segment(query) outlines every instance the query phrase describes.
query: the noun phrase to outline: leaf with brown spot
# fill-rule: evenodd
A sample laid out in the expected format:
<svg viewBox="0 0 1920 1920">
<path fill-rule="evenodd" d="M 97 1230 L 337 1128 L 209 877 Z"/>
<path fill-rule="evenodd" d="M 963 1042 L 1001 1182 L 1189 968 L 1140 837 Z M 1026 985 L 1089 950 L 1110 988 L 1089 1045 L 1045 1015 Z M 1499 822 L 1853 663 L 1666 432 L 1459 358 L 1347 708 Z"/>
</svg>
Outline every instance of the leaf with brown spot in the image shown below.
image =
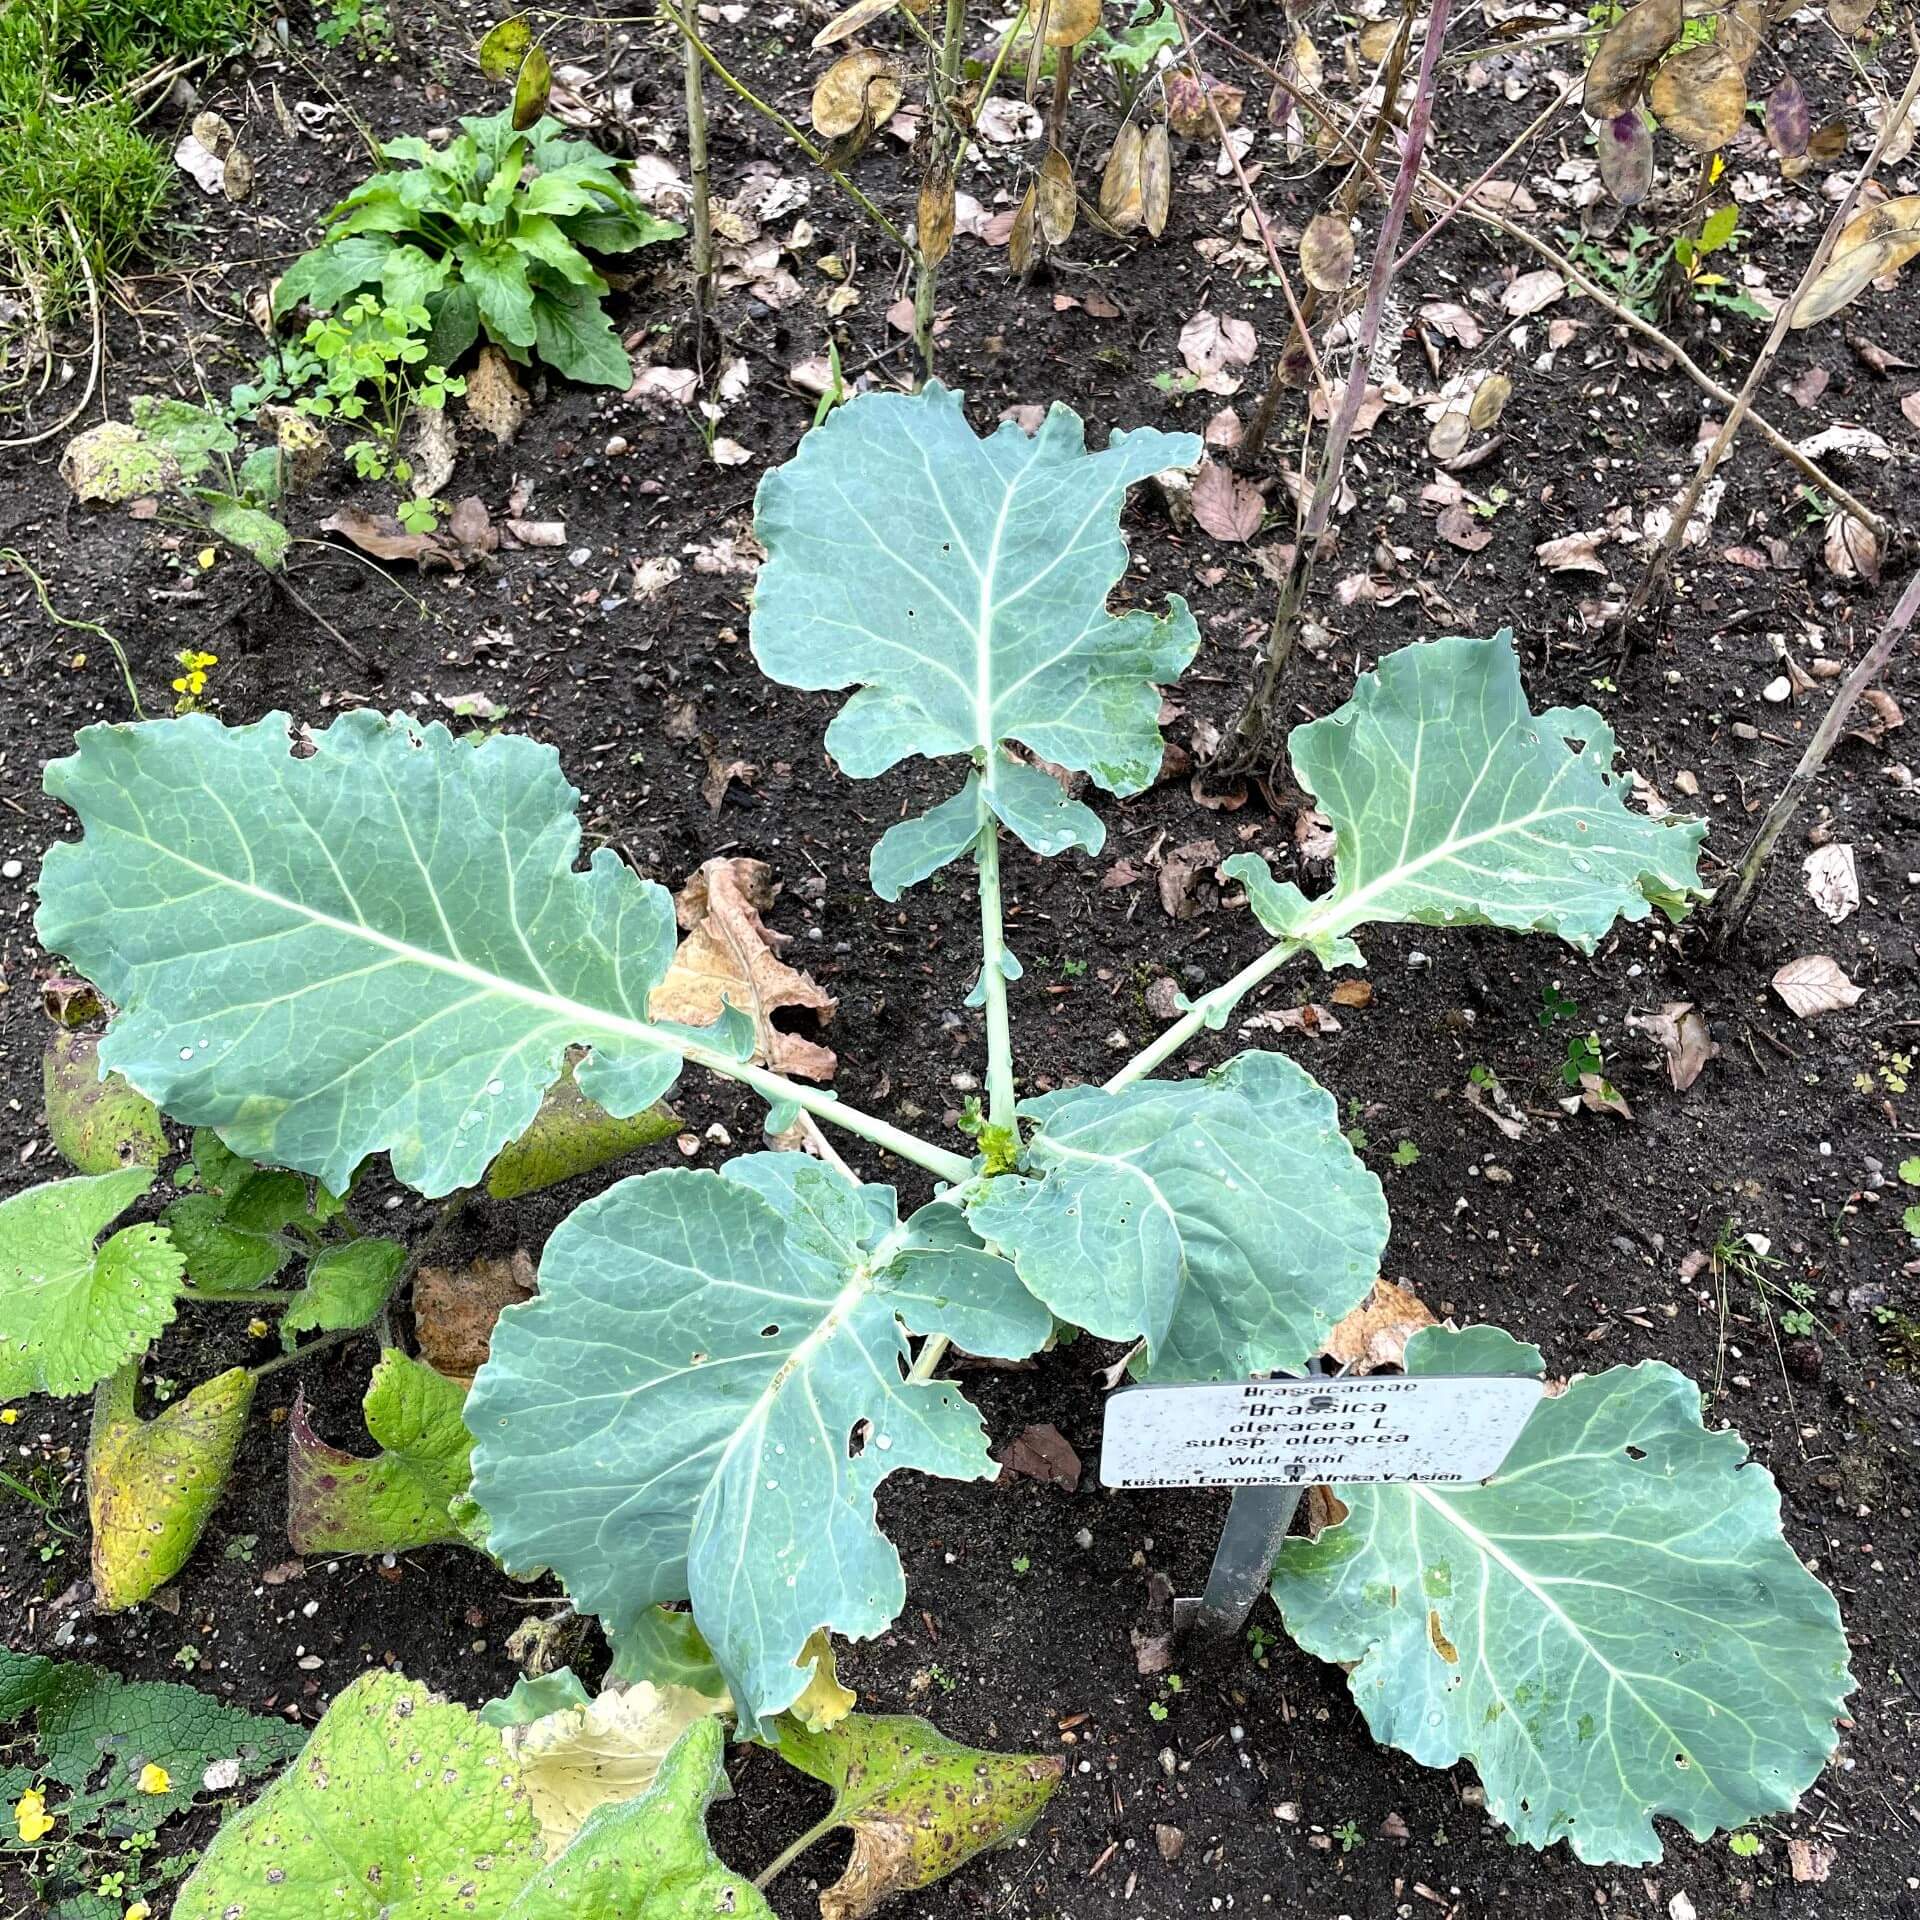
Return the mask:
<svg viewBox="0 0 1920 1920">
<path fill-rule="evenodd" d="M 534 1265 L 525 1249 L 515 1249 L 510 1256 L 482 1256 L 461 1269 L 423 1265 L 414 1278 L 412 1300 L 416 1337 L 421 1357 L 438 1373 L 468 1386 L 487 1358 L 494 1325 L 503 1309 L 532 1298 L 537 1286 Z"/>
<path fill-rule="evenodd" d="M 1324 1351 L 1330 1358 L 1352 1372 L 1363 1374 L 1403 1364 L 1407 1341 L 1422 1328 L 1437 1324 L 1437 1317 L 1411 1290 L 1381 1277 L 1375 1281 L 1366 1299 L 1337 1323 L 1327 1338 Z"/>
<path fill-rule="evenodd" d="M 1663 128 L 1687 146 L 1704 154 L 1726 148 L 1741 128 L 1747 99 L 1745 70 L 1719 43 L 1708 41 L 1683 50 L 1665 62 L 1654 76 L 1649 95 L 1650 105 Z"/>
<path fill-rule="evenodd" d="M 825 1083 L 833 1078 L 838 1062 L 832 1050 L 775 1024 L 776 1014 L 795 1009 L 829 1021 L 838 1003 L 808 975 L 787 965 L 777 953 L 792 937 L 767 928 L 760 915 L 771 906 L 775 890 L 771 868 L 756 860 L 718 858 L 705 862 L 676 897 L 676 913 L 685 935 L 665 978 L 649 997 L 648 1016 L 698 1026 L 713 1025 L 730 1003 L 752 1018 L 756 1036 L 753 1059 L 778 1071 Z"/>
<path fill-rule="evenodd" d="M 1310 286 L 1329 294 L 1343 292 L 1351 280 L 1355 246 L 1351 225 L 1338 214 L 1322 212 L 1313 216 L 1302 233 L 1299 249 L 1302 273 Z"/>
<path fill-rule="evenodd" d="M 1588 118 L 1605 121 L 1615 119 L 1638 101 L 1647 75 L 1680 38 L 1685 24 L 1683 0 L 1646 0 L 1629 11 L 1602 37 L 1586 75 L 1582 105 Z"/>
<path fill-rule="evenodd" d="M 1076 46 L 1089 37 L 1101 23 L 1101 0 L 1050 0 L 1046 15 L 1045 42 L 1048 47 L 1058 49 Z"/>
<path fill-rule="evenodd" d="M 1066 1763 L 1060 1755 L 1006 1754 L 961 1746 L 918 1717 L 852 1714 L 824 1732 L 811 1732 L 788 1714 L 775 1721 L 775 1748 L 791 1765 L 832 1788 L 835 1797 L 822 1826 L 846 1826 L 853 1834 L 853 1853 L 841 1878 L 820 1895 L 821 1920 L 862 1920 L 890 1898 L 930 1886 L 983 1851 L 1009 1843 L 1028 1832 L 1060 1782 Z"/>
</svg>

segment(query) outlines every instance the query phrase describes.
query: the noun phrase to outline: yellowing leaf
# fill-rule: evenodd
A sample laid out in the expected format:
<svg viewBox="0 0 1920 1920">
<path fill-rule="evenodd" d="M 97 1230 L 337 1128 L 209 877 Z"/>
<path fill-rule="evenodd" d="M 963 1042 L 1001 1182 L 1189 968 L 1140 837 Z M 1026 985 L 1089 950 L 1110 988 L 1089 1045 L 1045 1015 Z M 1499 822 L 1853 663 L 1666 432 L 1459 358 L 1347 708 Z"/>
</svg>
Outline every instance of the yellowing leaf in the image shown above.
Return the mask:
<svg viewBox="0 0 1920 1920">
<path fill-rule="evenodd" d="M 796 1665 L 813 1664 L 812 1679 L 788 1711 L 812 1733 L 822 1733 L 846 1718 L 857 1702 L 858 1694 L 839 1683 L 830 1637 L 823 1628 L 809 1638 Z"/>
<path fill-rule="evenodd" d="M 636 1798 L 651 1786 L 666 1755 L 684 1730 L 699 1719 L 732 1711 L 727 1696 L 709 1697 L 689 1687 L 642 1682 L 629 1688 L 604 1692 L 584 1706 L 568 1707 L 527 1724 L 501 1729 L 508 1753 L 516 1762 L 550 1859 L 560 1854 L 598 1806 Z"/>
<path fill-rule="evenodd" d="M 29 1845 L 35 1844 L 54 1828 L 56 1821 L 46 1813 L 43 1793 L 38 1788 L 30 1788 L 23 1793 L 13 1810 L 18 1836 L 22 1843 Z"/>
<path fill-rule="evenodd" d="M 1055 49 L 1076 46 L 1087 38 L 1100 25 L 1101 11 L 1100 0 L 1051 0 L 1046 16 L 1045 39 L 1047 45 Z"/>
<path fill-rule="evenodd" d="M 1335 293 L 1343 291 L 1350 282 L 1354 255 L 1354 237 L 1348 221 L 1334 213 L 1319 213 L 1309 221 L 1301 237 L 1299 249 L 1302 272 L 1309 285 L 1322 292 Z"/>
</svg>

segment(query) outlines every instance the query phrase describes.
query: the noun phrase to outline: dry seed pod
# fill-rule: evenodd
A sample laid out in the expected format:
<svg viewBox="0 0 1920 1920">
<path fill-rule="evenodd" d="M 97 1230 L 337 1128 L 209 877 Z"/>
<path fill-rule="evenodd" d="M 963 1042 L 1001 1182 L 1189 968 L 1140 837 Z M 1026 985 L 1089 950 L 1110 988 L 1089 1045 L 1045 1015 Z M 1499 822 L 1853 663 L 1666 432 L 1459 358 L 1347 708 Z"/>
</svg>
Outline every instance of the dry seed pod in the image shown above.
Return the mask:
<svg viewBox="0 0 1920 1920">
<path fill-rule="evenodd" d="M 1485 432 L 1497 423 L 1512 393 L 1512 383 L 1509 377 L 1496 373 L 1483 380 L 1475 390 L 1468 409 L 1468 425 L 1474 432 Z"/>
<path fill-rule="evenodd" d="M 1118 131 L 1103 170 L 1097 206 L 1102 216 L 1116 232 L 1124 234 L 1138 229 L 1144 218 L 1143 193 L 1144 138 L 1138 125 L 1129 120 Z"/>
<path fill-rule="evenodd" d="M 1009 262 L 1014 273 L 1024 276 L 1034 265 L 1036 257 L 1035 235 L 1037 199 L 1035 186 L 1030 184 L 1020 204 L 1009 237 Z"/>
<path fill-rule="evenodd" d="M 1156 121 L 1148 129 L 1143 139 L 1140 169 L 1142 219 L 1149 234 L 1157 240 L 1164 231 L 1170 207 L 1171 179 L 1171 163 L 1169 137 L 1164 123 Z"/>
<path fill-rule="evenodd" d="M 1790 323 L 1794 329 L 1805 329 L 1841 310 L 1878 278 L 1894 272 L 1920 252 L 1920 193 L 1893 198 L 1854 215 L 1841 231 L 1830 260 L 1795 308 Z"/>
<path fill-rule="evenodd" d="M 1829 0 L 1827 11 L 1832 26 L 1844 38 L 1860 37 L 1876 10 L 1877 0 Z"/>
<path fill-rule="evenodd" d="M 1684 144 L 1706 154 L 1724 148 L 1741 129 L 1747 97 L 1744 69 L 1716 43 L 1705 42 L 1683 50 L 1664 63 L 1652 80 L 1649 97 L 1652 108 L 1661 125 Z"/>
<path fill-rule="evenodd" d="M 232 202 L 243 202 L 250 196 L 254 180 L 254 168 L 249 156 L 236 147 L 225 159 L 222 186 L 226 198 Z"/>
<path fill-rule="evenodd" d="M 1794 158 L 1806 154 L 1811 136 L 1810 110 L 1803 90 L 1792 74 L 1786 74 L 1768 95 L 1764 115 L 1765 129 L 1770 142 L 1783 158 Z"/>
<path fill-rule="evenodd" d="M 1045 27 L 1045 41 L 1047 46 L 1058 49 L 1076 46 L 1086 39 L 1100 24 L 1101 12 L 1100 0 L 1050 0 Z"/>
<path fill-rule="evenodd" d="M 1590 119 L 1613 120 L 1637 102 L 1649 73 L 1679 39 L 1685 26 L 1684 0 L 1642 0 L 1602 36 L 1584 83 L 1583 110 Z"/>
<path fill-rule="evenodd" d="M 1465 450 L 1472 433 L 1470 418 L 1466 408 L 1450 407 L 1431 428 L 1427 442 L 1430 456 L 1443 465 L 1456 458 Z"/>
<path fill-rule="evenodd" d="M 1399 22 L 1394 20 L 1382 20 L 1369 23 L 1360 30 L 1357 43 L 1360 59 L 1370 65 L 1377 65 L 1385 59 L 1399 31 Z"/>
<path fill-rule="evenodd" d="M 858 49 L 840 58 L 820 77 L 812 94 L 810 113 L 813 128 L 828 139 L 839 139 L 884 123 L 899 106 L 902 96 L 901 80 L 888 57 L 874 50 Z"/>
<path fill-rule="evenodd" d="M 1310 286 L 1329 294 L 1343 291 L 1350 282 L 1355 246 L 1353 235 L 1348 222 L 1337 214 L 1323 212 L 1314 216 L 1307 224 L 1298 246 L 1303 275 Z"/>
<path fill-rule="evenodd" d="M 855 0 L 855 4 L 844 9 L 816 34 L 810 47 L 817 52 L 849 39 L 876 20 L 893 11 L 899 0 Z"/>
<path fill-rule="evenodd" d="M 1638 205 L 1650 191 L 1654 168 L 1654 149 L 1651 134 L 1638 108 L 1630 108 L 1612 120 L 1602 123 L 1597 132 L 1598 171 L 1605 189 L 1618 205 L 1626 209 Z"/>
<path fill-rule="evenodd" d="M 1036 183 L 1036 218 L 1039 231 L 1048 248 L 1059 247 L 1070 235 L 1074 226 L 1077 207 L 1077 192 L 1070 164 L 1057 147 L 1049 146 Z"/>
<path fill-rule="evenodd" d="M 926 266 L 936 267 L 943 262 L 951 248 L 955 229 L 955 188 L 951 168 L 943 167 L 929 171 L 923 180 L 918 197 L 916 220 L 918 247 Z"/>
</svg>

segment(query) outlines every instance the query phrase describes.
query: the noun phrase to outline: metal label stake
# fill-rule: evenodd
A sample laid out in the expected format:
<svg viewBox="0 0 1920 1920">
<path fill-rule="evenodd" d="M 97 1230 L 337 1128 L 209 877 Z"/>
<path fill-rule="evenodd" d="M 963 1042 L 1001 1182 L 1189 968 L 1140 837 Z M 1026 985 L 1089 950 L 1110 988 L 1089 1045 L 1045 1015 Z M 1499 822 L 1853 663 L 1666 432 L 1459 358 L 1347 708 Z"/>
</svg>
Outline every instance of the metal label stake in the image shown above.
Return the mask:
<svg viewBox="0 0 1920 1920">
<path fill-rule="evenodd" d="M 1216 1646 L 1236 1639 L 1261 1593 L 1266 1590 L 1274 1563 L 1305 1491 L 1299 1486 L 1246 1487 L 1233 1493 L 1228 1516 L 1202 1596 L 1175 1598 L 1173 1616 L 1175 1637 L 1193 1637 Z"/>
</svg>

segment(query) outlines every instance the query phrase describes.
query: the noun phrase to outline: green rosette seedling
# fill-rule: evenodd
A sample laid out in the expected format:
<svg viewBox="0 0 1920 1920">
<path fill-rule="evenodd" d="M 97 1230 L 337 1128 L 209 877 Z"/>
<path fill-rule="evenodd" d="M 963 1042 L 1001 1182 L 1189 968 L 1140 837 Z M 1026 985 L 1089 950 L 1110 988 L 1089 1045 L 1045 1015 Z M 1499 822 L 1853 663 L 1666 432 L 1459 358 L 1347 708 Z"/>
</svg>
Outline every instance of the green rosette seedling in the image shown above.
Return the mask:
<svg viewBox="0 0 1920 1920">
<path fill-rule="evenodd" d="M 987 1101 L 963 1153 L 756 1064 L 744 1016 L 692 1029 L 649 1012 L 675 949 L 672 901 L 603 848 L 581 868 L 577 800 L 552 749 L 503 733 L 473 744 L 403 715 L 344 714 L 294 756 L 285 714 L 230 728 L 205 716 L 89 730 L 46 778 L 84 832 L 46 857 L 38 931 L 120 1007 L 99 1059 L 177 1120 L 216 1130 L 232 1151 L 341 1186 L 368 1154 L 429 1196 L 476 1186 L 562 1083 L 617 1122 L 645 1113 L 689 1066 L 746 1083 L 780 1132 L 799 1115 L 934 1175 L 935 1198 L 913 1209 L 839 1162 L 771 1152 L 626 1177 L 572 1211 L 547 1240 L 534 1299 L 505 1309 L 464 1410 L 473 1481 L 445 1515 L 515 1573 L 550 1568 L 611 1636 L 616 1684 L 694 1687 L 764 1741 L 831 1679 L 823 1631 L 878 1635 L 905 1604 L 902 1562 L 878 1524 L 875 1491 L 899 1467 L 966 1480 L 994 1474 L 980 1417 L 939 1369 L 950 1346 L 1011 1361 L 1041 1348 L 1063 1322 L 1130 1344 L 1133 1373 L 1155 1381 L 1219 1381 L 1306 1367 L 1371 1286 L 1390 1227 L 1382 1189 L 1341 1131 L 1334 1098 L 1280 1054 L 1244 1049 L 1202 1077 L 1155 1073 L 1292 958 L 1353 967 L 1374 923 L 1549 933 L 1587 952 L 1619 922 L 1684 914 L 1699 896 L 1700 823 L 1633 812 L 1607 725 L 1588 708 L 1530 710 L 1509 636 L 1443 638 L 1388 654 L 1336 712 L 1292 732 L 1293 775 L 1333 826 L 1334 883 L 1313 899 L 1247 854 L 1227 863 L 1272 943 L 1099 1085 L 1019 1098 L 1010 1002 L 1023 973 L 1002 924 L 1007 837 L 1041 857 L 1103 845 L 1102 818 L 1060 775 L 1124 798 L 1158 777 L 1160 701 L 1199 639 L 1179 597 L 1144 606 L 1120 526 L 1130 486 L 1200 456 L 1192 436 L 1134 431 L 1092 450 L 1071 412 L 977 437 L 953 392 L 908 396 L 865 394 L 836 409 L 760 487 L 754 656 L 783 685 L 848 691 L 826 745 L 855 779 L 923 759 L 943 795 L 872 849 L 872 885 L 887 900 L 961 862 L 977 881 Z M 1679 1376 L 1644 1368 L 1576 1383 L 1533 1417 L 1511 1469 L 1476 1490 L 1352 1489 L 1347 1519 L 1281 1560 L 1282 1615 L 1309 1649 L 1346 1662 L 1375 1728 L 1434 1765 L 1473 1756 L 1499 1815 L 1534 1845 L 1567 1836 L 1592 1861 L 1652 1858 L 1659 1813 L 1701 1832 L 1789 1807 L 1825 1763 L 1849 1679 L 1836 1609 L 1784 1542 L 1773 1484 L 1730 1435 L 1706 1435 Z M 1532 1351 L 1488 1330 L 1417 1342 L 1412 1364 L 1538 1365 Z M 1652 1689 L 1630 1702 L 1631 1672 L 1655 1671 L 1736 1710 L 1715 1725 Z M 1518 1545 L 1548 1508 L 1562 1543 L 1536 1562 Z M 1573 1631 L 1602 1589 L 1618 1646 Z M 1651 1516 L 1639 1548 L 1618 1533 L 1628 1492 Z M 1483 1588 L 1502 1621 L 1499 1646 L 1471 1609 Z M 1586 1407 L 1596 1444 L 1564 1446 Z M 1512 1672 L 1523 1635 L 1541 1670 Z M 437 1529 L 446 1482 L 418 1515 Z"/>
</svg>

